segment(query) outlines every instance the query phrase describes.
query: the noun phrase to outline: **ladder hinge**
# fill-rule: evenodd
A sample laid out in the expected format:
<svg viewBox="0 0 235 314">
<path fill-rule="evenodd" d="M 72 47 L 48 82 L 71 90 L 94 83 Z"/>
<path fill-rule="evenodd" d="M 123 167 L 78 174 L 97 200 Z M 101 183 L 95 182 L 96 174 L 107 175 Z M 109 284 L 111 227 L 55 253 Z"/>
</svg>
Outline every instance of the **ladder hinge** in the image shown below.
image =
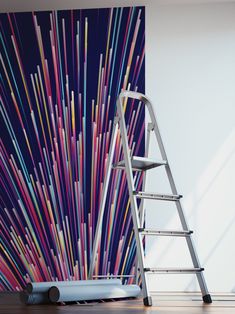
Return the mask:
<svg viewBox="0 0 235 314">
<path fill-rule="evenodd" d="M 151 122 L 149 123 L 148 124 L 148 131 L 153 131 L 155 127 L 153 123 Z"/>
<path fill-rule="evenodd" d="M 120 119 L 120 117 L 119 116 L 115 116 L 114 119 L 114 124 L 115 124 L 119 123 Z"/>
</svg>

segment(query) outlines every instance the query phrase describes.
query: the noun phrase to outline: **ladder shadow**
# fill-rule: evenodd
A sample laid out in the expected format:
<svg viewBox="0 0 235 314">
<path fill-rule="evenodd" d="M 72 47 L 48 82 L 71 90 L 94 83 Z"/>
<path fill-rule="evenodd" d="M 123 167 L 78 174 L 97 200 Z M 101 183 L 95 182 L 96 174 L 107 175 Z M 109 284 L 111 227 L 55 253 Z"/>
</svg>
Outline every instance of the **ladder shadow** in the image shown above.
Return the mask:
<svg viewBox="0 0 235 314">
<path fill-rule="evenodd" d="M 235 215 L 232 220 L 230 222 L 224 229 L 224 230 L 221 234 L 219 238 L 213 246 L 210 251 L 204 259 L 202 263 L 202 265 L 204 265 L 205 267 L 206 264 L 215 252 L 216 250 L 219 246 L 223 240 L 223 239 L 226 235 L 231 229 L 232 227 L 235 223 Z M 188 290 L 192 284 L 193 284 L 196 279 L 197 278 L 192 278 L 186 287 L 185 290 Z M 234 290 L 234 291 L 231 292 L 235 292 L 235 286 L 232 290 Z"/>
</svg>

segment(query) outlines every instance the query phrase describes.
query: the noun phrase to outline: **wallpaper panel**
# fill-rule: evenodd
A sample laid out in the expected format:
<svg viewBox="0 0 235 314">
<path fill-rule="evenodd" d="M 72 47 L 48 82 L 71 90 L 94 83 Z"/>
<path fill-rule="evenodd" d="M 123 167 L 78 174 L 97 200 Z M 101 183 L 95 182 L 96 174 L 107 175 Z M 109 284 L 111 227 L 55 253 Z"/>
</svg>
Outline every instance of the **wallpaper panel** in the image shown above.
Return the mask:
<svg viewBox="0 0 235 314">
<path fill-rule="evenodd" d="M 0 14 L 0 137 L 0 290 L 21 290 L 29 281 L 75 280 L 87 278 L 100 200 L 106 168 L 116 98 L 122 89 L 129 89 L 144 92 L 145 84 L 144 77 L 145 69 L 144 64 L 145 20 L 143 7 L 17 13 Z M 133 238 L 126 181 L 123 171 L 113 171 L 109 188 L 98 258 L 95 274 L 134 274 L 135 242 Z M 144 141 L 144 109 L 133 101 L 127 103 L 126 116 L 129 140 L 133 153 L 143 155 Z M 123 156 L 118 136 L 114 158 L 118 160 Z M 135 173 L 135 180 L 137 187 L 141 187 L 142 177 Z"/>
</svg>

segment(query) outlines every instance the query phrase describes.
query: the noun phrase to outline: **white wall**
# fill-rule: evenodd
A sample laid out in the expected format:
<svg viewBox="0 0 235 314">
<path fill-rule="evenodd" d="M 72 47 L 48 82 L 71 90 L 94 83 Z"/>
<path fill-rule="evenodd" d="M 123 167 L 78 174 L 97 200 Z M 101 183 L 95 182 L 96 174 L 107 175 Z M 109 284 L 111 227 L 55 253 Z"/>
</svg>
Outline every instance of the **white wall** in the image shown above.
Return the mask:
<svg viewBox="0 0 235 314">
<path fill-rule="evenodd" d="M 190 226 L 195 232 L 196 245 L 202 263 L 206 270 L 205 274 L 209 288 L 213 291 L 235 291 L 235 194 L 234 190 L 235 184 L 235 4 L 207 5 L 196 5 L 160 6 L 154 5 L 147 11 L 147 45 L 146 49 L 147 73 L 147 92 L 156 103 L 156 108 L 163 137 L 179 190 L 185 196 L 183 202 Z M 150 259 L 152 263 L 160 261 L 160 265 L 189 265 L 183 257 L 178 245 L 183 244 L 183 239 L 166 246 L 167 241 L 159 240 L 154 254 Z M 173 279 L 180 277 L 171 277 L 159 276 L 154 286 L 158 289 L 185 289 L 193 290 L 197 287 L 187 275 L 182 283 Z M 161 227 L 169 228 L 174 226 L 175 221 L 172 208 L 163 208 L 165 215 L 159 216 L 159 211 L 151 210 L 147 219 L 152 222 L 155 217 Z"/>
<path fill-rule="evenodd" d="M 224 292 L 235 291 L 235 166 L 235 3 L 214 4 L 221 1 L 176 1 L 172 0 L 164 1 L 150 0 L 146 1 L 96 0 L 65 1 L 59 0 L 42 1 L 14 0 L 0 0 L 0 12 L 13 11 L 74 8 L 139 5 L 146 5 L 146 79 L 147 93 L 154 102 L 166 148 L 180 193 L 184 194 L 185 211 L 191 228 L 196 232 L 194 237 L 199 256 L 206 269 L 205 275 L 211 291 Z M 183 250 L 179 249 L 184 240 L 168 241 L 162 239 L 157 241 L 154 251 L 149 250 L 153 244 L 152 239 L 147 243 L 147 256 L 152 265 L 159 266 L 187 265 Z M 194 280 L 188 275 L 184 278 L 171 276 L 159 276 L 151 280 L 151 288 L 159 290 L 193 290 L 198 289 Z M 177 228 L 174 208 L 168 208 L 165 203 L 162 208 L 148 209 L 147 222 L 153 225 L 153 221 L 157 223 L 159 228 Z M 151 180 L 157 186 L 165 185 L 160 173 L 155 172 Z M 152 153 L 154 150 L 154 143 L 152 143 Z"/>
</svg>

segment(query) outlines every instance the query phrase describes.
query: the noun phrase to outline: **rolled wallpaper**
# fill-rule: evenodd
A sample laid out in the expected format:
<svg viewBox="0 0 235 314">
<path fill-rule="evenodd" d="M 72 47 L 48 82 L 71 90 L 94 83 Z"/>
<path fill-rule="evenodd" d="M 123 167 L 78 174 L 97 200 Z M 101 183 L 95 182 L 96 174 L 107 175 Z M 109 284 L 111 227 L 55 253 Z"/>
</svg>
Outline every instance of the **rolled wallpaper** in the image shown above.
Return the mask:
<svg viewBox="0 0 235 314">
<path fill-rule="evenodd" d="M 63 302 L 82 301 L 86 300 L 109 299 L 120 298 L 137 297 L 140 295 L 141 291 L 139 286 L 135 285 L 96 285 L 94 286 L 85 286 L 81 287 L 77 286 L 68 286 L 52 287 L 49 291 L 48 296 L 51 302 Z"/>
<path fill-rule="evenodd" d="M 120 279 L 102 279 L 98 280 L 89 280 L 71 281 L 67 281 L 47 282 L 40 282 L 28 283 L 26 287 L 27 292 L 30 293 L 41 293 L 48 292 L 48 291 L 52 286 L 59 287 L 64 286 L 62 287 L 73 286 L 80 286 L 78 287 L 89 285 L 95 286 L 96 285 L 121 285 L 122 283 Z"/>
</svg>

